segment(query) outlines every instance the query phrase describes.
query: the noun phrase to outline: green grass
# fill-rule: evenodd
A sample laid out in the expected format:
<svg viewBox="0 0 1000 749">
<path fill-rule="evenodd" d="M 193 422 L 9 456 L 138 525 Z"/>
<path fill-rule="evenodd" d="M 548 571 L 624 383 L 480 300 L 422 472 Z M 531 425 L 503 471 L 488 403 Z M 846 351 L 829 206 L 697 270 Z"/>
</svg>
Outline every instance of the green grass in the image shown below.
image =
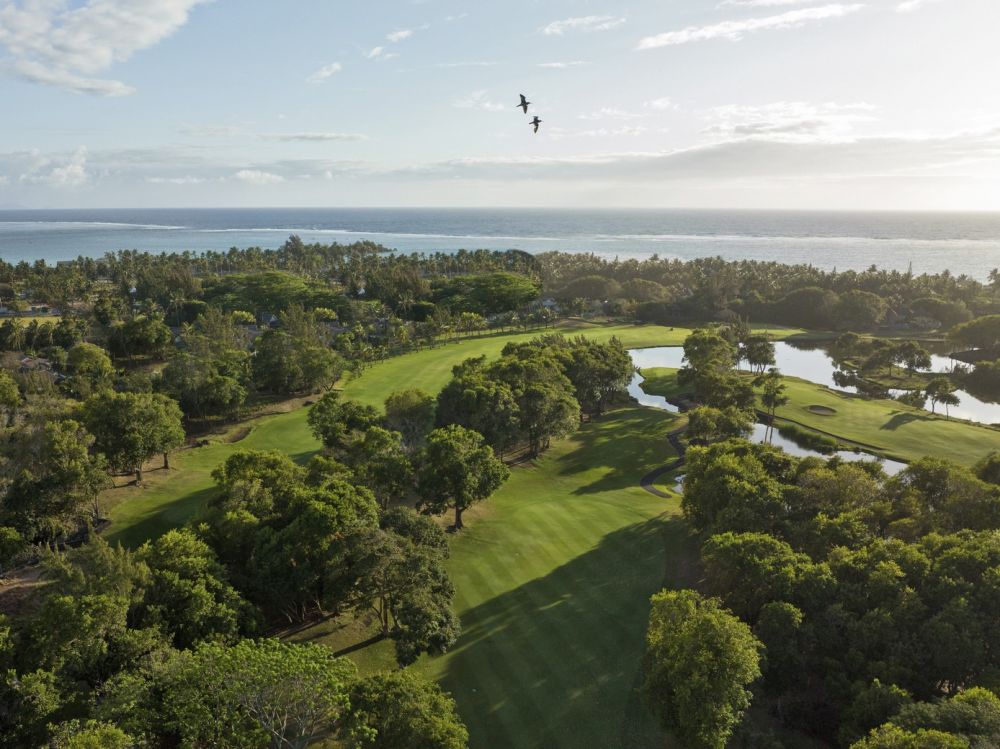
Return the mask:
<svg viewBox="0 0 1000 749">
<path fill-rule="evenodd" d="M 890 400 L 868 400 L 835 391 L 801 379 L 784 377 L 790 403 L 777 410 L 777 416 L 842 440 L 866 447 L 884 456 L 909 462 L 928 455 L 948 459 L 963 465 L 971 465 L 990 452 L 1000 449 L 1000 431 L 966 422 L 952 420 Z M 675 369 L 657 368 L 644 370 L 646 392 L 669 396 L 678 394 Z M 809 406 L 819 406 L 834 410 L 830 416 L 809 411 Z"/>
<path fill-rule="evenodd" d="M 653 325 L 619 325 L 592 327 L 563 327 L 528 332 L 467 338 L 441 344 L 435 348 L 395 357 L 378 363 L 366 370 L 362 376 L 347 383 L 343 390 L 346 397 L 381 408 L 386 396 L 395 390 L 407 388 L 420 388 L 432 393 L 440 391 L 450 378 L 452 368 L 463 360 L 484 355 L 494 359 L 508 343 L 529 341 L 543 334 L 558 332 L 568 335 L 582 335 L 592 340 L 605 341 L 617 336 L 627 348 L 680 345 L 691 331 L 686 328 L 670 328 Z"/>
<path fill-rule="evenodd" d="M 438 681 L 454 695 L 472 738 L 471 747 L 659 748 L 670 746 L 642 704 L 637 691 L 649 596 L 666 585 L 690 585 L 697 576 L 690 562 L 697 554 L 678 517 L 679 501 L 658 499 L 637 487 L 639 476 L 672 457 L 665 437 L 677 416 L 635 407 L 615 411 L 583 427 L 573 438 L 561 441 L 533 465 L 515 468 L 511 478 L 496 495 L 470 514 L 468 528 L 452 539 L 449 569 L 457 590 L 455 609 L 462 621 L 463 634 L 448 655 L 420 660 L 416 668 Z M 367 632 L 328 623 L 293 637 L 326 643 L 338 651 L 366 637 Z M 392 666 L 391 644 L 383 642 L 349 653 L 364 672 Z"/>
<path fill-rule="evenodd" d="M 236 443 L 217 441 L 206 447 L 184 450 L 173 456 L 170 471 L 150 471 L 144 475 L 144 488 L 119 488 L 106 494 L 112 523 L 105 535 L 112 543 L 118 541 L 133 547 L 189 520 L 206 504 L 213 490 L 211 471 L 237 449 L 279 450 L 305 461 L 319 446 L 306 424 L 306 408 L 284 414 L 262 417 L 251 422 L 249 435 Z M 605 341 L 616 335 L 628 347 L 680 344 L 690 331 L 683 328 L 629 325 L 571 326 L 524 333 L 502 334 L 460 339 L 437 347 L 392 358 L 371 367 L 362 376 L 347 383 L 344 389 L 345 397 L 380 407 L 388 395 L 396 390 L 417 386 L 435 394 L 447 383 L 453 366 L 467 358 L 483 355 L 495 358 L 508 342 L 528 341 L 542 334 L 555 331 Z"/>
</svg>

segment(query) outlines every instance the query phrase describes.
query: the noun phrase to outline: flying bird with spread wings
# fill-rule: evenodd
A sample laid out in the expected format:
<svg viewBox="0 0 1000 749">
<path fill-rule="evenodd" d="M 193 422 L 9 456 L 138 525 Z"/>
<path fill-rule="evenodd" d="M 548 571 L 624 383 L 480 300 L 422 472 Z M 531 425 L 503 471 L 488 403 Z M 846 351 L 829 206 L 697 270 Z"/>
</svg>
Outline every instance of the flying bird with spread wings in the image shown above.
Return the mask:
<svg viewBox="0 0 1000 749">
<path fill-rule="evenodd" d="M 520 94 L 520 104 L 515 106 L 522 108 L 524 113 L 527 114 L 528 112 L 528 108 L 531 103 L 526 98 L 524 94 Z"/>
<path fill-rule="evenodd" d="M 534 130 L 534 134 L 538 132 L 539 126 L 543 121 L 536 115 L 532 121 L 529 124 L 533 126 Z"/>
</svg>

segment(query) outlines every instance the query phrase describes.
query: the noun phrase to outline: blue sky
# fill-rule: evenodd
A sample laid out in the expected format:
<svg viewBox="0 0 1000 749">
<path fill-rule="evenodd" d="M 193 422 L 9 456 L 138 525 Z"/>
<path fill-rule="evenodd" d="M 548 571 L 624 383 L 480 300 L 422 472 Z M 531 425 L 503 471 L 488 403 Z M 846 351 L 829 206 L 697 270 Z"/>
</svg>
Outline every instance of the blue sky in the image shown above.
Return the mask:
<svg viewBox="0 0 1000 749">
<path fill-rule="evenodd" d="M 414 0 L 355 3 L 302 0 L 0 0 L 0 205 L 35 207 L 422 205 L 652 206 L 786 208 L 1000 209 L 1000 47 L 994 39 L 1000 16 L 997 0 L 645 0 L 629 2 L 510 0 L 501 4 Z M 523 90 L 544 122 L 536 136 L 515 103 Z"/>
</svg>

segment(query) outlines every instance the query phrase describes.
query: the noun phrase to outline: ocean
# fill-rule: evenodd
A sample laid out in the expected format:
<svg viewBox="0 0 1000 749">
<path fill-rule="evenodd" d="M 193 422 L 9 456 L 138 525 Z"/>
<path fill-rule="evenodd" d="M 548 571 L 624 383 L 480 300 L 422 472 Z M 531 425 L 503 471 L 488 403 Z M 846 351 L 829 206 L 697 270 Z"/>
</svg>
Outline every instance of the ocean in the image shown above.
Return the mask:
<svg viewBox="0 0 1000 749">
<path fill-rule="evenodd" d="M 643 258 L 653 256 L 686 259 L 709 256 L 809 264 L 826 269 L 861 270 L 873 265 L 918 273 L 944 271 L 985 279 L 991 269 L 1000 267 L 1000 213 L 924 213 L 691 210 L 407 209 L 123 209 L 115 210 L 0 210 L 0 258 L 9 262 L 57 261 L 134 248 L 151 252 L 225 250 L 234 247 L 278 248 L 290 234 L 298 234 L 305 242 L 344 243 L 369 239 L 401 252 L 470 249 L 520 249 L 534 253 L 547 251 L 592 252 L 606 257 Z"/>
</svg>

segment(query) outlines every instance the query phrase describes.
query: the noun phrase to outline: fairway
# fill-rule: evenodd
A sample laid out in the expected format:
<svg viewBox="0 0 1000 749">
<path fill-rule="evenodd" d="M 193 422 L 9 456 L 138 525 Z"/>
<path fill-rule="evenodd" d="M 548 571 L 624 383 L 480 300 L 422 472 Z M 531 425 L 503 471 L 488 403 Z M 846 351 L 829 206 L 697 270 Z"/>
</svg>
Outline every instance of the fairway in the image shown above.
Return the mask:
<svg viewBox="0 0 1000 749">
<path fill-rule="evenodd" d="M 446 656 L 423 659 L 414 667 L 440 681 L 455 697 L 476 749 L 538 747 L 614 749 L 660 749 L 671 746 L 650 717 L 636 692 L 650 596 L 665 586 L 693 585 L 696 548 L 679 519 L 679 500 L 658 499 L 637 487 L 639 475 L 673 457 L 664 435 L 674 427 L 677 416 L 633 407 L 616 411 L 582 427 L 572 438 L 560 441 L 534 465 L 515 468 L 511 478 L 493 498 L 469 514 L 469 527 L 452 539 L 449 571 L 457 589 L 455 608 L 462 621 L 463 635 Z M 362 641 L 368 633 L 321 625 L 292 636 L 342 649 Z M 363 671 L 393 667 L 390 642 L 383 642 L 349 653 Z"/>
<path fill-rule="evenodd" d="M 994 450 L 1000 450 L 1000 431 L 966 422 L 956 421 L 890 400 L 868 400 L 835 391 L 820 385 L 796 378 L 784 377 L 790 402 L 777 410 L 776 415 L 781 419 L 793 421 L 803 426 L 865 447 L 886 457 L 909 462 L 928 455 L 948 459 L 959 464 L 969 466 Z M 676 370 L 659 368 L 644 370 L 646 392 L 671 397 L 682 391 L 676 384 Z"/>
<path fill-rule="evenodd" d="M 207 446 L 179 451 L 171 460 L 172 468 L 168 471 L 151 471 L 144 475 L 144 488 L 125 487 L 106 492 L 104 500 L 110 507 L 111 526 L 105 533 L 108 540 L 134 547 L 188 521 L 205 505 L 214 487 L 210 473 L 237 449 L 278 450 L 304 461 L 319 447 L 306 422 L 307 408 L 300 408 L 292 412 L 259 418 L 249 423 L 249 435 L 237 442 L 216 441 Z M 616 336 L 628 347 L 637 347 L 680 344 L 690 331 L 684 328 L 629 325 L 572 325 L 522 333 L 499 334 L 461 339 L 383 361 L 366 370 L 362 376 L 347 383 L 344 389 L 345 397 L 380 407 L 392 391 L 419 386 L 432 394 L 438 392 L 451 377 L 451 368 L 467 358 L 479 356 L 496 357 L 507 343 L 527 341 L 544 334 L 558 332 L 604 341 Z"/>
</svg>

